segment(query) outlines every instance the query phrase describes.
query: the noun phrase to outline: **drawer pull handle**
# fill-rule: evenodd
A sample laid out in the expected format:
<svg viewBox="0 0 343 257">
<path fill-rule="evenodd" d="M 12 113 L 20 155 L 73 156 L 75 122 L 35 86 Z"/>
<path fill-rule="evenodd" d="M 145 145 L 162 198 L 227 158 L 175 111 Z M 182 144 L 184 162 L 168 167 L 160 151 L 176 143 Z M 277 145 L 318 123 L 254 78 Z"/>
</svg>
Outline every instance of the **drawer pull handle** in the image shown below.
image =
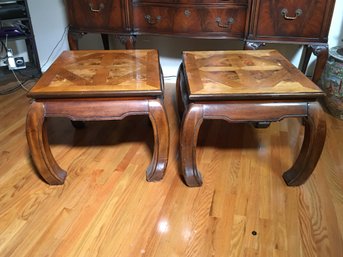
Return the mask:
<svg viewBox="0 0 343 257">
<path fill-rule="evenodd" d="M 186 17 L 190 17 L 191 13 L 192 12 L 188 9 L 187 8 L 184 12 L 184 14 Z"/>
<path fill-rule="evenodd" d="M 222 23 L 221 19 L 220 17 L 216 17 L 216 20 L 215 20 L 218 26 L 222 28 L 227 28 L 231 27 L 231 25 L 235 22 L 234 18 L 230 17 L 227 21 L 226 23 Z"/>
<path fill-rule="evenodd" d="M 303 12 L 302 9 L 298 8 L 297 10 L 296 8 L 295 16 L 288 16 L 287 13 L 288 15 L 288 10 L 285 8 L 284 7 L 281 11 L 281 15 L 285 18 L 283 19 L 290 20 L 294 20 L 298 18 L 298 17 L 302 15 Z"/>
<path fill-rule="evenodd" d="M 97 9 L 93 8 L 93 4 L 91 3 L 89 3 L 90 10 L 93 12 L 101 12 L 104 8 L 104 4 L 102 3 L 99 4 L 99 8 Z"/>
<path fill-rule="evenodd" d="M 152 25 L 156 24 L 156 23 L 160 22 L 161 18 L 161 16 L 156 16 L 156 18 L 154 18 L 149 15 L 145 15 L 144 17 L 147 23 L 151 24 Z"/>
</svg>

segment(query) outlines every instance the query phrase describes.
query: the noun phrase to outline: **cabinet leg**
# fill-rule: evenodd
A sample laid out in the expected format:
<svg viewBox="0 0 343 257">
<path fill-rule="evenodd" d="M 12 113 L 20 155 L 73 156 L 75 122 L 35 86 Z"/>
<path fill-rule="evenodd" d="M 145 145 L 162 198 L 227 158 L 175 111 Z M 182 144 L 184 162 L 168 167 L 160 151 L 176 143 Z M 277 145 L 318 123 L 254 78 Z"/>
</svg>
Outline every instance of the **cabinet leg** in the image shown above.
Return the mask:
<svg viewBox="0 0 343 257">
<path fill-rule="evenodd" d="M 302 184 L 309 178 L 313 171 L 318 161 L 322 151 L 324 145 L 326 133 L 326 123 L 324 114 L 320 105 L 318 102 L 308 103 L 308 117 L 304 118 L 305 126 L 305 130 L 303 142 L 299 155 L 296 160 L 294 164 L 288 171 L 283 174 L 283 177 L 288 186 L 297 186 Z"/>
<path fill-rule="evenodd" d="M 126 49 L 135 49 L 136 37 L 134 36 L 120 36 L 119 39 L 122 44 L 125 45 Z"/>
<path fill-rule="evenodd" d="M 74 32 L 71 32 L 69 29 L 68 34 L 68 41 L 70 50 L 77 50 L 79 49 L 78 44 L 78 40 Z"/>
<path fill-rule="evenodd" d="M 110 49 L 109 42 L 109 35 L 107 34 L 101 34 L 102 41 L 104 49 L 104 50 L 108 50 Z"/>
<path fill-rule="evenodd" d="M 326 45 L 312 45 L 313 53 L 317 56 L 317 60 L 313 76 L 312 81 L 317 84 L 325 67 L 328 57 L 328 46 Z"/>
</svg>

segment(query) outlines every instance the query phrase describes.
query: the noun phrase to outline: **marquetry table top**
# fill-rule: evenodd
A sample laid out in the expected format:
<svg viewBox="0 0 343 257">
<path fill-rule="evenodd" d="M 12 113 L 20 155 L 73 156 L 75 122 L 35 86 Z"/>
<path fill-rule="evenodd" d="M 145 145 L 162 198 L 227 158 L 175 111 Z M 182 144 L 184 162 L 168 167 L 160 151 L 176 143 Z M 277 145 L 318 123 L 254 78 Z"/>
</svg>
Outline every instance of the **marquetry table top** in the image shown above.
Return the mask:
<svg viewBox="0 0 343 257">
<path fill-rule="evenodd" d="M 240 51 L 187 51 L 183 52 L 183 62 L 188 84 L 189 99 L 200 99 L 204 100 L 219 99 L 224 99 L 269 98 L 314 98 L 324 94 L 320 88 L 319 88 L 276 50 L 244 50 Z"/>
<path fill-rule="evenodd" d="M 64 51 L 45 73 L 31 90 L 28 95 L 34 98 L 56 97 L 102 97 L 125 96 L 137 96 L 144 95 L 153 96 L 162 94 L 160 75 L 160 70 L 158 54 L 157 50 L 93 50 L 83 51 Z"/>
</svg>

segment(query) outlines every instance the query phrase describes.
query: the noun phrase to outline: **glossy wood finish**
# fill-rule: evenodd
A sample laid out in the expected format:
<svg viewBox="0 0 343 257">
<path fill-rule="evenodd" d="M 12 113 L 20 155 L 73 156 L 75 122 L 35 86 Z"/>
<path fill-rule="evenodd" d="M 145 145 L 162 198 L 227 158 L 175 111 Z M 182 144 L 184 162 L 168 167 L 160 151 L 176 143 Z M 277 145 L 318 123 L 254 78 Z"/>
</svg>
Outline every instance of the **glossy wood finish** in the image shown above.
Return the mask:
<svg viewBox="0 0 343 257">
<path fill-rule="evenodd" d="M 255 50 L 265 43 L 277 43 L 282 42 L 294 44 L 295 43 L 304 44 L 305 58 L 303 61 L 302 69 L 305 73 L 308 64 L 309 58 L 312 53 L 318 58 L 312 80 L 317 84 L 323 71 L 328 55 L 328 47 L 327 43 L 329 30 L 335 4 L 335 0 L 317 0 L 311 1 L 305 0 L 289 1 L 283 0 L 279 1 L 267 0 L 252 0 L 252 9 L 247 37 L 246 38 L 245 49 Z"/>
<path fill-rule="evenodd" d="M 132 115 L 148 115 L 154 131 L 154 150 L 151 162 L 146 172 L 146 180 L 151 181 L 157 181 L 162 179 L 168 162 L 169 142 L 169 131 L 168 122 L 163 105 L 163 90 L 157 51 L 150 50 L 130 51 L 94 51 L 64 52 L 29 92 L 29 96 L 35 99 L 31 105 L 27 117 L 27 138 L 32 157 L 39 173 L 47 183 L 54 185 L 63 184 L 66 177 L 66 172 L 56 162 L 50 150 L 45 123 L 46 117 L 65 117 L 75 121 L 121 120 Z"/>
<path fill-rule="evenodd" d="M 298 97 L 303 98 L 315 98 L 319 96 L 323 96 L 323 91 L 310 81 L 285 58 L 281 54 L 274 50 L 248 51 L 185 51 L 183 54 L 183 61 L 186 73 L 189 98 L 193 100 L 200 99 L 206 100 L 213 99 L 240 99 L 245 98 L 249 99 L 264 98 L 294 98 Z"/>
<path fill-rule="evenodd" d="M 343 177 L 342 168 L 343 122 L 326 114 L 327 136 L 323 152 L 314 172 L 304 185 L 297 187 L 286 187 L 281 176 L 283 171 L 288 169 L 299 151 L 303 135 L 302 124 L 296 119 L 287 119 L 272 123 L 268 129 L 256 129 L 246 124 L 234 124 L 219 120 L 204 120 L 200 130 L 196 154 L 199 168 L 202 172 L 204 185 L 197 188 L 186 187 L 179 177 L 177 151 L 179 139 L 174 83 L 166 84 L 165 105 L 171 131 L 170 158 L 164 179 L 158 183 L 146 183 L 144 171 L 149 164 L 152 153 L 149 146 L 153 145 L 153 135 L 146 116 L 129 117 L 119 122 L 112 121 L 86 122 L 86 129 L 76 130 L 66 118 L 47 119 L 46 124 L 52 153 L 59 164 L 68 170 L 68 176 L 63 186 L 53 187 L 43 182 L 36 174 L 31 162 L 25 136 L 25 117 L 30 104 L 23 90 L 0 98 L 0 196 L 0 256 L 24 257 L 59 256 L 69 257 L 84 256 L 102 257 L 107 256 L 133 257 L 138 256 L 160 257 L 171 256 L 206 257 L 210 256 L 233 257 L 251 256 L 268 257 L 342 257 L 343 219 Z"/>
<path fill-rule="evenodd" d="M 74 50 L 78 49 L 77 38 L 84 33 L 93 32 L 105 34 L 113 34 L 118 37 L 128 50 L 135 47 L 135 37 L 141 35 L 165 35 L 200 38 L 229 39 L 240 39 L 244 41 L 244 49 L 255 50 L 266 43 L 278 43 L 299 44 L 313 51 L 308 51 L 307 55 L 315 54 L 318 58 L 313 77 L 314 82 L 318 81 L 323 70 L 327 57 L 327 47 L 328 36 L 335 0 L 296 0 L 289 1 L 283 0 L 279 1 L 269 0 L 179 0 L 175 1 L 165 0 L 122 0 L 119 4 L 118 0 L 112 1 L 102 1 L 96 0 L 88 2 L 82 1 L 67 0 L 68 15 L 70 20 L 69 39 L 70 48 Z M 89 3 L 97 6 L 104 5 L 103 9 L 95 12 L 90 10 Z M 309 61 L 306 57 L 302 65 L 302 70 L 306 70 Z M 121 14 L 116 16 L 115 22 L 111 20 L 118 11 L 116 7 L 120 5 Z M 108 46 L 108 40 L 104 39 L 104 45 Z M 110 11 L 114 5 L 116 10 Z M 81 22 L 86 18 L 87 22 Z"/>
<path fill-rule="evenodd" d="M 202 177 L 197 167 L 196 152 L 199 130 L 204 119 L 221 119 L 233 123 L 251 123 L 264 128 L 268 123 L 279 121 L 286 118 L 301 118 L 305 125 L 305 130 L 302 148 L 294 164 L 283 176 L 287 184 L 291 186 L 301 185 L 310 177 L 320 157 L 324 144 L 326 132 L 326 125 L 322 110 L 317 100 L 318 96 L 323 96 L 323 92 L 275 50 L 266 51 L 219 51 L 183 52 L 183 63 L 180 68 L 177 83 L 178 106 L 182 106 L 178 116 L 182 117 L 180 141 L 181 169 L 187 186 L 202 186 Z"/>
<path fill-rule="evenodd" d="M 269 0 L 253 0 L 253 7 L 254 12 L 252 13 L 250 26 L 249 30 L 248 39 L 263 41 L 288 41 L 292 42 L 297 41 L 307 42 L 310 38 L 312 42 L 327 42 L 327 38 L 333 11 L 335 1 L 319 0 L 314 0 L 310 1 L 304 0 L 291 1 L 287 0 L 281 0 L 277 1 Z"/>
<path fill-rule="evenodd" d="M 86 30 L 90 29 L 99 32 L 106 31 L 110 32 L 115 31 L 122 31 L 125 23 L 124 13 L 122 11 L 124 7 L 121 0 L 90 0 L 92 1 L 84 0 L 67 0 L 66 3 L 70 26 L 73 28 L 77 28 L 81 30 Z"/>
<path fill-rule="evenodd" d="M 247 15 L 246 14 L 247 10 L 246 6 L 231 6 L 229 5 L 224 8 L 221 6 L 217 8 L 209 8 L 206 6 L 192 6 L 190 7 L 186 6 L 182 8 L 178 6 L 167 6 L 157 7 L 153 4 L 148 5 L 142 4 L 133 5 L 133 24 L 135 32 L 141 34 L 157 33 L 160 34 L 181 34 L 196 33 L 199 37 L 200 35 L 209 36 L 218 36 L 238 38 L 243 38 Z"/>
<path fill-rule="evenodd" d="M 138 96 L 157 96 L 162 95 L 161 78 L 158 54 L 157 50 L 131 50 L 91 51 L 66 51 L 60 55 L 57 59 L 45 73 L 30 92 L 29 95 L 35 98 L 66 97 L 82 98 L 89 97 Z"/>
</svg>

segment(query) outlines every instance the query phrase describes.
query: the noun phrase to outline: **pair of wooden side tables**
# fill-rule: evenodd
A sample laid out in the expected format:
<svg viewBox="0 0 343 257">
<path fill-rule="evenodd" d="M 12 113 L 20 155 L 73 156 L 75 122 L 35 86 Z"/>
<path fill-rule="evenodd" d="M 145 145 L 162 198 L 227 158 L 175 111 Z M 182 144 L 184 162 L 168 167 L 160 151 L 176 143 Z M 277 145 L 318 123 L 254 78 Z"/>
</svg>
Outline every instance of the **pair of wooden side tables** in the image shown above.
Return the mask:
<svg viewBox="0 0 343 257">
<path fill-rule="evenodd" d="M 317 99 L 325 94 L 275 50 L 245 51 L 210 51 L 184 52 L 178 75 L 176 88 L 179 113 L 182 120 L 180 131 L 180 151 L 182 172 L 187 186 L 201 186 L 202 179 L 196 164 L 196 146 L 199 129 L 204 119 L 222 119 L 232 123 L 250 122 L 264 127 L 272 122 L 291 117 L 303 118 L 305 129 L 304 138 L 300 154 L 293 165 L 283 176 L 286 183 L 293 186 L 303 184 L 313 171 L 322 151 L 325 139 L 326 129 L 325 118 Z M 45 117 L 67 117 L 74 121 L 105 120 L 120 120 L 130 115 L 148 115 L 151 121 L 154 133 L 154 150 L 151 162 L 147 170 L 146 177 L 148 181 L 157 181 L 163 178 L 168 163 L 169 137 L 169 129 L 167 117 L 163 102 L 163 77 L 159 62 L 158 52 L 154 50 L 99 50 L 94 51 L 66 51 L 57 59 L 31 90 L 29 94 L 33 101 L 28 112 L 26 130 L 29 147 L 36 168 L 45 181 L 50 184 L 63 184 L 67 174 L 57 163 L 50 150 L 45 123 Z"/>
</svg>

